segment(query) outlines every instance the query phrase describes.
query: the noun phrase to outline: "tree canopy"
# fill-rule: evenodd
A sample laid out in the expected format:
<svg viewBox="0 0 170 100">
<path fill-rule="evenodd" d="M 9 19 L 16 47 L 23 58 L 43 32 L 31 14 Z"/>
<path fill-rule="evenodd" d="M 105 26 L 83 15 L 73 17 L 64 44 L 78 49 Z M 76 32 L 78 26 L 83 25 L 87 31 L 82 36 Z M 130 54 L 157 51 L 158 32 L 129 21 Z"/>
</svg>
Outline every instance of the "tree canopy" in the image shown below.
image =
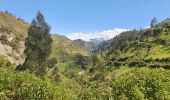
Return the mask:
<svg viewBox="0 0 170 100">
<path fill-rule="evenodd" d="M 155 26 L 158 22 L 158 20 L 155 16 L 151 21 L 151 27 Z"/>
<path fill-rule="evenodd" d="M 51 47 L 52 39 L 49 33 L 50 33 L 50 27 L 45 21 L 43 14 L 40 12 L 38 12 L 36 18 L 32 21 L 31 25 L 28 30 L 28 36 L 25 41 L 26 50 L 25 51 L 26 58 L 22 68 L 29 68 L 31 72 L 35 73 L 39 76 L 43 76 L 43 75 L 46 71 L 46 67 L 47 59 L 51 51 Z"/>
</svg>

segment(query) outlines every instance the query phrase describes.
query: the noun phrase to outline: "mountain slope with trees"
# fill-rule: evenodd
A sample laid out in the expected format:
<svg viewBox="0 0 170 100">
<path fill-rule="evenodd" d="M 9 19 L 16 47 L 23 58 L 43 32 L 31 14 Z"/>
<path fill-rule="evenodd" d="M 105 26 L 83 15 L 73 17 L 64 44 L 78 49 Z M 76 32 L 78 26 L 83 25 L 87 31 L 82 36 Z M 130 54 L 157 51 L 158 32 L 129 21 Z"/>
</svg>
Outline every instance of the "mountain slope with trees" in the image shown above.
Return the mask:
<svg viewBox="0 0 170 100">
<path fill-rule="evenodd" d="M 28 24 L 27 28 L 21 28 L 28 34 L 23 36 L 18 36 L 24 41 L 26 37 L 25 43 L 26 49 L 24 53 L 26 59 L 24 63 L 17 66 L 9 61 L 9 58 L 0 55 L 0 99 L 5 100 L 13 100 L 34 99 L 49 100 L 53 99 L 62 100 L 169 100 L 170 98 L 170 58 L 170 20 L 168 19 L 161 23 L 155 24 L 155 20 L 152 27 L 144 30 L 134 30 L 122 33 L 110 40 L 103 43 L 90 55 L 86 48 L 84 41 L 76 41 L 75 45 L 72 41 L 64 36 L 58 35 L 52 35 L 48 33 L 50 29 L 42 13 L 39 12 L 31 24 Z M 10 28 L 6 26 L 5 31 L 0 32 L 2 34 L 6 33 Z M 1 39 L 0 43 L 4 45 L 5 41 Z M 6 12 L 5 15 L 12 16 Z M 14 36 L 18 33 L 12 33 Z M 4 22 L 8 23 L 8 19 Z M 20 29 L 20 26 L 15 27 Z M 1 25 L 0 29 L 3 29 Z"/>
<path fill-rule="evenodd" d="M 83 49 L 84 49 L 84 50 L 89 52 L 89 55 L 91 53 L 96 49 L 97 45 L 97 44 L 92 43 L 94 42 L 89 42 L 81 40 L 82 39 L 76 39 L 78 40 L 74 40 L 73 43 L 79 47 Z"/>
<path fill-rule="evenodd" d="M 25 40 L 26 36 L 27 38 L 28 33 L 28 29 L 30 25 L 30 24 L 26 22 L 22 19 L 21 18 L 17 18 L 13 15 L 10 13 L 6 11 L 7 12 L 1 12 L 0 15 L 0 47 L 1 47 L 0 51 L 0 55 L 7 59 L 12 63 L 16 63 L 17 65 L 23 62 L 25 58 L 24 54 L 25 44 L 24 46 Z M 73 41 L 64 36 L 63 36 L 56 34 L 52 36 L 53 41 L 52 46 L 52 50 L 51 57 L 54 57 L 58 59 L 58 62 L 65 62 L 69 60 L 73 60 L 76 54 L 79 53 L 85 56 L 87 56 L 91 53 L 88 51 L 85 50 L 87 49 L 83 49 Z M 63 56 L 64 54 L 65 56 L 65 57 Z"/>
<path fill-rule="evenodd" d="M 143 30 L 137 30 L 126 32 L 124 32 L 119 35 L 115 37 L 111 40 L 105 43 L 106 44 L 102 46 L 101 44 L 99 47 L 99 51 L 100 49 L 104 51 L 100 51 L 107 56 L 107 60 L 109 65 L 113 65 L 117 67 L 125 66 L 129 66 L 134 67 L 134 66 L 143 67 L 160 67 L 168 69 L 170 68 L 169 65 L 169 57 L 170 59 L 169 50 L 169 45 L 170 39 L 169 41 L 170 33 L 170 26 L 169 19 L 166 20 L 159 24 L 154 26 L 151 28 Z M 102 49 L 105 48 L 107 49 Z"/>
</svg>

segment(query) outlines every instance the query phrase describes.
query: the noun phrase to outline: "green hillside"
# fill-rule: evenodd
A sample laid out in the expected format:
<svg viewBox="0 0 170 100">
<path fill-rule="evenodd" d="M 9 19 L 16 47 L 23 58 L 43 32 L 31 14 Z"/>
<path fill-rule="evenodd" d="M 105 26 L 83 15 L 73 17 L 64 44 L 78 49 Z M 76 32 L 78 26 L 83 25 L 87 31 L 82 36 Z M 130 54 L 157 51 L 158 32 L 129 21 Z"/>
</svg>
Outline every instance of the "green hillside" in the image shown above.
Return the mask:
<svg viewBox="0 0 170 100">
<path fill-rule="evenodd" d="M 43 16 L 39 11 L 38 13 L 36 22 L 29 24 L 20 19 L 18 19 L 14 16 L 8 13 L 1 12 L 0 15 L 0 84 L 0 100 L 170 100 L 170 27 L 170 20 L 168 19 L 150 28 L 142 30 L 134 30 L 122 33 L 112 39 L 101 44 L 97 48 L 94 44 L 80 40 L 73 41 L 62 35 L 54 34 L 49 34 L 47 23 L 43 20 Z M 30 58 L 27 63 L 30 66 L 19 65 L 18 58 L 24 61 L 24 52 L 25 47 L 24 44 L 28 29 L 29 26 L 31 26 L 31 36 L 28 36 L 31 41 L 26 40 L 32 45 L 26 45 L 30 51 L 25 54 L 30 54 Z M 47 40 L 52 38 L 53 42 L 47 42 Z M 47 53 L 42 52 L 47 49 L 49 49 Z M 50 50 L 53 52 L 48 56 L 50 52 Z M 94 47 L 96 51 L 92 51 Z M 40 36 L 42 38 L 36 38 Z M 18 52 L 22 50 L 19 54 Z"/>
<path fill-rule="evenodd" d="M 73 61 L 76 55 L 77 54 L 81 54 L 85 56 L 88 56 L 90 52 L 89 52 L 82 48 L 78 45 L 77 45 L 71 40 L 64 36 L 60 35 L 52 35 L 53 42 L 52 46 L 52 50 L 51 57 L 56 57 L 60 63 L 62 62 L 66 62 Z"/>
<path fill-rule="evenodd" d="M 109 41 L 105 43 L 106 45 L 100 45 L 102 50 L 102 48 L 106 48 L 107 49 L 103 50 L 104 54 L 106 54 L 107 58 L 106 61 L 108 61 L 108 65 L 111 65 L 117 67 L 126 66 L 135 67 L 133 66 L 140 67 L 160 67 L 168 69 L 170 68 L 169 64 L 170 52 L 169 44 L 170 42 L 170 21 L 169 19 L 164 21 L 155 27 L 144 30 L 139 30 L 141 31 L 136 30 L 122 33 L 116 37 Z M 107 45 L 110 45 L 110 46 L 107 47 Z"/>
<path fill-rule="evenodd" d="M 23 20 L 19 18 L 16 18 L 15 16 L 8 12 L 0 12 L 0 25 L 2 28 L 5 27 L 10 30 L 11 28 L 13 32 L 14 30 L 15 34 L 23 34 L 27 32 L 28 31 L 24 29 L 27 29 L 29 26 L 29 24 Z"/>
</svg>

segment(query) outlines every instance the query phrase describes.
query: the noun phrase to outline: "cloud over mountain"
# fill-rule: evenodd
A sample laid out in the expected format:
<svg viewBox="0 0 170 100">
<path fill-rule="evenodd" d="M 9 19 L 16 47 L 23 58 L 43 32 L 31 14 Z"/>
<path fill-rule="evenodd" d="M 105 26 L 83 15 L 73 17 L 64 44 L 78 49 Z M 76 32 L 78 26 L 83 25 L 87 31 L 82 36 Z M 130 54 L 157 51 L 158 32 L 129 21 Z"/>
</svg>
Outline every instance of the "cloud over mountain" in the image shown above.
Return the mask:
<svg viewBox="0 0 170 100">
<path fill-rule="evenodd" d="M 99 39 L 108 40 L 121 33 L 125 31 L 128 31 L 128 29 L 119 28 L 115 28 L 115 29 L 106 30 L 99 32 L 84 33 L 80 32 L 76 33 L 72 33 L 66 36 L 69 38 L 73 40 L 77 39 L 81 39 L 85 41 L 90 41 L 92 39 Z"/>
</svg>

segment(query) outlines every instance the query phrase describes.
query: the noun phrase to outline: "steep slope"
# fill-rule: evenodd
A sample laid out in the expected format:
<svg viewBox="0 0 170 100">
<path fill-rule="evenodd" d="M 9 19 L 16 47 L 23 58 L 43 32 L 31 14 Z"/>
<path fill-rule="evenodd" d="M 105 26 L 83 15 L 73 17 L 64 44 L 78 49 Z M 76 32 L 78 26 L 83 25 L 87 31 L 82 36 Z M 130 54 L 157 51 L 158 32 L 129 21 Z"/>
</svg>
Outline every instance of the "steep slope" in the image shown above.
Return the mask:
<svg viewBox="0 0 170 100">
<path fill-rule="evenodd" d="M 169 64 L 170 58 L 170 20 L 168 19 L 157 25 L 155 27 L 140 31 L 134 31 L 121 33 L 121 34 L 111 40 L 111 42 L 107 42 L 110 44 L 105 43 L 108 45 L 110 45 L 108 48 L 104 46 L 104 47 L 101 48 L 106 48 L 105 51 L 105 55 L 107 56 L 105 60 L 107 61 L 107 65 L 112 66 L 119 67 L 123 66 L 136 67 L 146 67 L 155 68 L 159 67 L 163 68 L 168 69 L 170 68 L 170 62 Z"/>
<path fill-rule="evenodd" d="M 8 60 L 13 63 L 21 63 L 23 62 L 24 54 L 23 56 L 24 46 L 24 40 L 27 35 L 27 29 L 29 26 L 29 24 L 22 20 L 17 18 L 11 14 L 7 12 L 0 12 L 0 55 L 3 56 L 7 57 Z"/>
<path fill-rule="evenodd" d="M 56 35 L 52 35 L 53 43 L 51 57 L 53 57 L 57 58 L 58 62 L 68 62 L 74 60 L 74 58 L 77 53 L 81 54 L 85 56 L 88 56 L 89 54 L 90 53 L 80 47 L 79 45 L 74 44 L 74 42 L 66 37 L 62 35 L 60 35 L 54 34 Z"/>
<path fill-rule="evenodd" d="M 121 49 L 126 45 L 126 43 L 137 40 L 138 38 L 139 40 L 140 35 L 143 34 L 143 31 L 133 30 L 134 31 L 130 31 L 124 32 L 116 36 L 112 39 L 104 42 L 98 45 L 98 52 L 108 52 L 108 53 L 116 50 Z"/>
</svg>

